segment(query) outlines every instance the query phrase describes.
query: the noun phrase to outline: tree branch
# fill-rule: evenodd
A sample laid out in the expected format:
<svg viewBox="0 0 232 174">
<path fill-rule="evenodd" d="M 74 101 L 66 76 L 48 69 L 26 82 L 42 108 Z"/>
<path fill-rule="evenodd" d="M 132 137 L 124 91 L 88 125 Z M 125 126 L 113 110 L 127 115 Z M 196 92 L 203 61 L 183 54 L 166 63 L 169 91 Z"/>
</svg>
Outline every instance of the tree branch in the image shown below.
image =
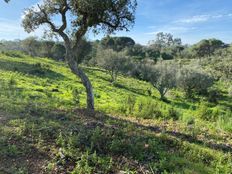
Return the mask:
<svg viewBox="0 0 232 174">
<path fill-rule="evenodd" d="M 38 3 L 38 8 L 40 9 L 44 16 L 44 22 L 48 24 L 52 30 L 54 32 L 59 34 L 68 45 L 70 45 L 70 40 L 67 34 L 64 33 L 64 29 L 65 30 L 67 26 L 66 13 L 68 11 L 69 7 L 67 5 L 67 1 L 65 1 L 66 6 L 62 9 L 60 7 L 60 12 L 62 16 L 62 22 L 63 22 L 62 26 L 58 29 L 57 28 L 55 25 L 55 24 L 50 21 L 48 16 L 44 9 L 41 8 L 39 4 Z"/>
<path fill-rule="evenodd" d="M 61 6 L 59 10 L 60 15 L 61 13 L 62 19 L 62 24 L 63 22 L 62 26 L 58 29 L 61 31 L 63 31 L 67 28 L 67 24 L 66 13 L 69 9 L 68 5 L 66 0 L 65 1 L 63 7 Z"/>
</svg>

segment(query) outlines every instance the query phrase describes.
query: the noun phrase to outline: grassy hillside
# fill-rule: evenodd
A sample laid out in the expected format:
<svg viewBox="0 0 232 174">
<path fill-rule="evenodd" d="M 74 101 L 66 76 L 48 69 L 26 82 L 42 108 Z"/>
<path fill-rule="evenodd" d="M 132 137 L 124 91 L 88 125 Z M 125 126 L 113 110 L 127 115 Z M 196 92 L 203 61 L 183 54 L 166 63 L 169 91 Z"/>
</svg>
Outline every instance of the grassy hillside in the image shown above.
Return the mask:
<svg viewBox="0 0 232 174">
<path fill-rule="evenodd" d="M 232 117 L 231 113 L 232 103 L 232 98 L 228 96 L 225 83 L 221 82 L 214 86 L 222 93 L 218 104 L 209 103 L 206 98 L 198 97 L 191 101 L 186 99 L 181 91 L 171 91 L 168 96 L 169 103 L 160 102 L 158 92 L 148 83 L 127 77 L 120 76 L 117 82 L 112 85 L 110 78 L 104 70 L 96 68 L 84 67 L 94 86 L 96 108 L 99 112 L 94 117 L 90 117 L 83 108 L 85 107 L 85 91 L 78 78 L 73 75 L 65 64 L 42 58 L 33 58 L 17 53 L 9 53 L 0 55 L 0 173 L 71 173 L 75 174 L 98 173 L 208 173 L 220 173 L 230 174 L 232 170 Z"/>
</svg>

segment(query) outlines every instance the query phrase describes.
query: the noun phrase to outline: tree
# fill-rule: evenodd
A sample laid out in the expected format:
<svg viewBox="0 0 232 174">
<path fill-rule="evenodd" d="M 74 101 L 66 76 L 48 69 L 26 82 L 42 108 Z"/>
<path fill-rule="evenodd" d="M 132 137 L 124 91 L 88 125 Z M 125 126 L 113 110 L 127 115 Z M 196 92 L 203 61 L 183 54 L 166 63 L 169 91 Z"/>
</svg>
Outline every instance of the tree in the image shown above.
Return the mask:
<svg viewBox="0 0 232 174">
<path fill-rule="evenodd" d="M 115 51 L 121 51 L 126 48 L 129 47 L 131 47 L 135 45 L 135 41 L 132 38 L 128 37 L 112 37 L 108 36 L 106 37 L 101 40 L 101 44 L 104 49 L 113 49 Z"/>
<path fill-rule="evenodd" d="M 135 59 L 141 60 L 145 58 L 146 56 L 146 54 L 144 46 L 143 46 L 139 44 L 135 44 L 134 46 L 126 48 L 126 51 L 127 55 L 133 57 Z"/>
<path fill-rule="evenodd" d="M 127 59 L 123 53 L 121 52 L 117 52 L 111 49 L 107 49 L 109 50 L 102 50 L 98 51 L 97 55 L 98 65 L 107 70 L 111 77 L 111 82 L 115 82 L 117 79 L 119 72 L 121 72 L 125 70 Z"/>
<path fill-rule="evenodd" d="M 136 0 L 91 0 L 44 0 L 42 4 L 27 9 L 24 14 L 23 25 L 25 31 L 30 32 L 35 31 L 40 25 L 47 24 L 50 28 L 51 32 L 59 35 L 64 41 L 66 49 L 66 53 L 65 58 L 72 72 L 78 76 L 81 80 L 86 89 L 87 95 L 87 109 L 94 111 L 94 97 L 93 92 L 92 85 L 88 77 L 80 67 L 78 61 L 76 59 L 74 54 L 78 47 L 81 40 L 88 30 L 92 30 L 96 34 L 102 31 L 110 34 L 116 31 L 125 30 L 129 31 L 128 27 L 132 25 L 135 19 L 134 15 L 137 4 Z M 61 17 L 61 25 L 56 25 L 54 18 L 58 13 Z M 67 21 L 67 14 L 72 15 Z M 69 31 L 67 34 L 67 30 L 72 32 L 70 37 Z"/>
<path fill-rule="evenodd" d="M 160 56 L 160 54 L 159 50 L 149 47 L 147 48 L 146 49 L 146 57 L 154 61 L 155 62 L 157 62 Z"/>
<path fill-rule="evenodd" d="M 174 38 L 172 34 L 168 33 L 165 33 L 161 32 L 156 34 L 156 39 L 149 42 L 149 48 L 152 49 L 157 50 L 155 51 L 159 52 L 160 58 L 161 58 L 165 60 L 173 59 L 176 56 L 183 50 L 182 42 L 180 38 Z"/>
<path fill-rule="evenodd" d="M 31 56 L 38 56 L 38 52 L 40 45 L 40 44 L 37 39 L 36 37 L 29 37 L 25 39 L 22 41 L 22 46 L 25 51 Z"/>
<path fill-rule="evenodd" d="M 188 98 L 192 98 L 193 97 L 195 92 L 199 94 L 206 94 L 209 87 L 210 88 L 214 83 L 214 79 L 210 76 L 199 69 L 200 68 L 196 69 L 189 67 L 184 67 L 179 71 L 177 79 L 178 79 L 177 81 L 178 87 L 182 88 L 185 92 L 185 93 Z"/>
<path fill-rule="evenodd" d="M 176 73 L 177 69 L 175 65 L 171 65 L 167 63 L 162 62 L 160 63 L 159 63 L 154 66 L 146 65 L 148 67 L 144 69 L 143 74 L 143 79 L 150 82 L 153 86 L 154 87 L 159 91 L 160 95 L 160 99 L 164 101 L 166 100 L 165 97 L 165 96 L 168 91 L 176 86 Z"/>
<path fill-rule="evenodd" d="M 208 57 L 212 56 L 215 52 L 217 50 L 221 48 L 223 48 L 227 45 L 220 40 L 214 39 L 205 39 L 203 40 L 202 40 L 198 43 L 193 46 L 192 49 L 195 54 L 196 57 L 203 57 L 208 56 Z"/>
</svg>

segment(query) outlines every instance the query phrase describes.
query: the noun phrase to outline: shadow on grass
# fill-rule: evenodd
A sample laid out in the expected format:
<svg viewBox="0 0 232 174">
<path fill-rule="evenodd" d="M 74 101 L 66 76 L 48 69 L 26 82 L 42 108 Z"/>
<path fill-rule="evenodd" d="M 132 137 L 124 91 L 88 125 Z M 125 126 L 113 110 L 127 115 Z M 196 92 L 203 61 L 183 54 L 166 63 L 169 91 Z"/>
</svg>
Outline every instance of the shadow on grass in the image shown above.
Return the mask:
<svg viewBox="0 0 232 174">
<path fill-rule="evenodd" d="M 48 68 L 50 67 L 44 67 L 39 63 L 33 64 L 29 64 L 22 62 L 8 61 L 0 60 L 0 68 L 1 70 L 17 72 L 25 74 L 27 74 L 35 76 L 42 78 L 48 78 L 57 79 L 61 79 L 62 80 L 67 78 L 63 75 L 59 73 L 53 71 Z"/>
<path fill-rule="evenodd" d="M 41 148 L 37 146 L 37 150 L 46 149 L 48 154 L 51 146 L 67 151 L 71 149 L 71 153 L 66 154 L 61 165 L 63 169 L 59 169 L 58 173 L 65 173 L 69 168 L 74 168 L 76 161 L 81 159 L 79 155 L 88 151 L 90 154 L 95 152 L 101 156 L 107 157 L 111 157 L 113 161 L 113 167 L 111 173 L 115 173 L 121 170 L 128 168 L 135 170 L 139 173 L 143 173 L 152 167 L 157 173 L 178 171 L 193 166 L 193 164 L 198 163 L 202 165 L 209 165 L 207 161 L 214 160 L 214 154 L 210 155 L 206 154 L 208 160 L 203 159 L 196 157 L 192 162 L 190 157 L 182 148 L 182 144 L 179 140 L 200 145 L 225 152 L 231 152 L 232 149 L 224 144 L 217 144 L 210 142 L 198 140 L 194 137 L 183 133 L 172 131 L 166 131 L 162 128 L 158 126 L 147 126 L 139 123 L 110 116 L 100 113 L 96 113 L 95 116 L 88 116 L 88 112 L 79 109 L 74 111 L 63 111 L 39 110 L 33 107 L 27 109 L 21 118 L 10 120 L 6 124 L 8 129 L 13 128 L 11 136 L 15 134 L 14 129 L 19 129 L 21 133 L 17 137 L 20 141 L 14 141 L 10 142 L 6 141 L 6 146 L 13 144 L 20 147 L 24 143 L 24 147 L 30 146 L 34 146 L 39 143 L 43 144 Z M 190 170 L 200 173 L 208 169 L 200 168 L 193 168 Z M 175 157 L 189 162 L 179 163 L 171 158 Z M 26 151 L 26 154 L 21 154 L 21 158 L 29 154 L 33 156 L 33 151 Z M 64 143 L 57 143 L 57 138 L 60 138 L 60 132 L 63 136 L 62 140 Z M 97 166 L 96 171 L 100 171 L 103 164 L 93 164 Z M 2 137 L 10 137 L 4 131 L 0 131 Z M 0 161 L 4 160 L 4 156 L 0 154 Z M 166 160 L 165 165 L 159 162 Z M 9 161 L 16 159 L 14 155 Z M 73 152 L 78 152 L 77 154 Z"/>
<path fill-rule="evenodd" d="M 162 128 L 158 126 L 147 126 L 134 122 L 133 122 L 126 120 L 118 118 L 112 117 L 109 118 L 118 121 L 124 122 L 128 124 L 133 124 L 135 127 L 140 128 L 142 129 L 151 131 L 157 133 L 162 133 L 170 135 L 183 141 L 186 141 L 190 143 L 193 143 L 205 146 L 209 148 L 216 149 L 214 150 L 219 150 L 227 153 L 228 152 L 232 152 L 232 147 L 226 144 L 219 144 L 212 142 L 211 143 L 209 139 L 209 142 L 201 140 L 200 140 L 195 137 L 194 136 L 179 132 L 175 131 L 169 131 L 165 130 Z M 109 116 L 105 116 L 106 119 Z"/>
<path fill-rule="evenodd" d="M 114 86 L 118 88 L 123 89 L 136 94 L 144 96 L 147 96 L 144 92 L 143 90 L 139 89 L 130 88 L 121 84 L 117 83 L 114 83 Z"/>
<path fill-rule="evenodd" d="M 189 104 L 185 102 L 179 101 L 171 101 L 171 104 L 176 107 L 182 109 L 188 109 L 192 107 L 192 109 L 194 109 L 195 111 L 196 107 Z"/>
</svg>

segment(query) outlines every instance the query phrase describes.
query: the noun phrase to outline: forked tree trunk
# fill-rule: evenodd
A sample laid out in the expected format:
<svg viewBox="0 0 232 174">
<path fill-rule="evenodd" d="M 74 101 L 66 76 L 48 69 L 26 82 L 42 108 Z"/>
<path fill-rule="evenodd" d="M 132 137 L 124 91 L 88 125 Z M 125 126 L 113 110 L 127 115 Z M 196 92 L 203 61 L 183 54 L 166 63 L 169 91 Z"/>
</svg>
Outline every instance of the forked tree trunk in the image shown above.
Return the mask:
<svg viewBox="0 0 232 174">
<path fill-rule="evenodd" d="M 90 112 L 94 112 L 94 97 L 92 85 L 89 79 L 82 69 L 80 68 L 74 58 L 74 56 L 72 56 L 72 54 L 67 53 L 66 55 L 66 59 L 70 68 L 73 73 L 81 79 L 82 83 L 86 89 L 87 97 L 87 108 Z"/>
</svg>

